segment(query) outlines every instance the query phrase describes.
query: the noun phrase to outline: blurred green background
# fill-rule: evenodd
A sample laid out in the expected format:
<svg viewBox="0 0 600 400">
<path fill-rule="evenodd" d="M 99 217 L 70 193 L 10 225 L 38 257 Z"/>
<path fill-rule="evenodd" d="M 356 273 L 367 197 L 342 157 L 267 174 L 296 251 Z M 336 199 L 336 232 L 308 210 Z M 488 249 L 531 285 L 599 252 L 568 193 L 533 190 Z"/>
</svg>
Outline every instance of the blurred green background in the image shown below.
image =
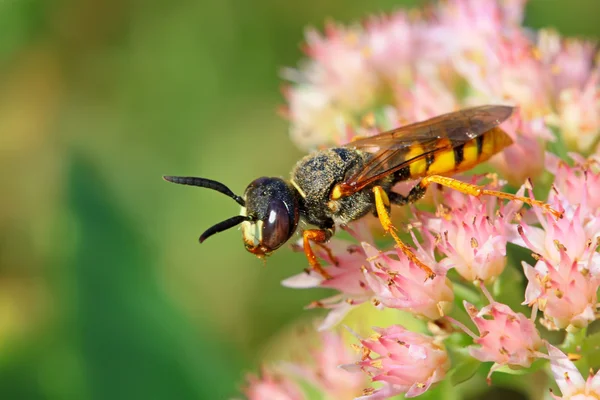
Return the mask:
<svg viewBox="0 0 600 400">
<path fill-rule="evenodd" d="M 322 26 L 326 17 L 348 23 L 369 13 L 390 10 L 419 1 L 379 0 L 348 0 L 289 2 L 270 0 L 241 1 L 73 0 L 0 0 L 0 153 L 2 194 L 0 201 L 0 397 L 4 399 L 220 399 L 236 395 L 246 370 L 255 369 L 270 339 L 300 315 L 315 316 L 317 312 L 303 312 L 302 307 L 322 293 L 283 289 L 279 280 L 303 270 L 304 257 L 285 248 L 270 258 L 267 267 L 244 251 L 239 232 L 232 230 L 216 236 L 200 247 L 196 237 L 210 225 L 239 212 L 235 202 L 215 192 L 167 184 L 160 179 L 162 174 L 199 175 L 221 180 L 239 194 L 251 180 L 260 175 L 286 175 L 300 154 L 287 139 L 287 123 L 275 112 L 281 104 L 279 67 L 296 65 L 301 56 L 299 47 L 306 25 Z M 554 26 L 563 34 L 599 37 L 600 2 L 593 0 L 532 0 L 527 7 L 527 26 Z"/>
</svg>

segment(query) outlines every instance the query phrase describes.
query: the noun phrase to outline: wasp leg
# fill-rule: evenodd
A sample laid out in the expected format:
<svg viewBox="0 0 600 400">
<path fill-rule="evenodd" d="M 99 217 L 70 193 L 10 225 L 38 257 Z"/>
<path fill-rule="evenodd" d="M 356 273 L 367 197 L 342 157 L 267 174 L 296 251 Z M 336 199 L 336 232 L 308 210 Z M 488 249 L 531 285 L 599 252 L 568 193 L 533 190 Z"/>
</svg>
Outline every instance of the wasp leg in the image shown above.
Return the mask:
<svg viewBox="0 0 600 400">
<path fill-rule="evenodd" d="M 314 271 L 318 273 L 325 279 L 330 279 L 332 278 L 320 264 L 310 245 L 310 241 L 320 244 L 327 242 L 332 235 L 333 235 L 333 231 L 329 229 L 325 230 L 321 229 L 310 229 L 303 232 L 303 245 L 305 254 L 309 262 L 310 266 Z"/>
<path fill-rule="evenodd" d="M 550 213 L 557 219 L 562 218 L 562 213 L 554 209 L 549 205 L 543 202 L 524 197 L 498 191 L 489 190 L 479 186 L 467 183 L 448 177 L 436 175 L 432 175 L 422 179 L 417 185 L 416 187 L 420 187 L 423 191 L 430 183 L 436 183 L 476 197 L 484 195 L 493 196 L 498 198 L 511 200 L 514 201 L 520 201 L 531 206 L 536 206 L 541 208 L 545 211 Z"/>
<path fill-rule="evenodd" d="M 375 197 L 376 210 L 380 221 L 385 231 L 391 235 L 397 243 L 397 247 L 414 263 L 426 273 L 431 280 L 436 276 L 434 272 L 418 258 L 408 246 L 403 243 L 396 233 L 396 229 L 392 223 L 387 209 L 390 205 L 389 197 L 383 188 L 379 186 L 375 186 L 373 190 Z"/>
<path fill-rule="evenodd" d="M 316 244 L 326 252 L 329 258 L 334 265 L 338 266 L 340 264 L 339 263 L 338 259 L 334 256 L 332 251 L 327 245 L 320 243 L 317 242 Z"/>
<path fill-rule="evenodd" d="M 411 189 L 407 196 L 404 196 L 395 192 L 391 192 L 388 194 L 390 202 L 393 204 L 402 206 L 408 204 L 413 203 L 423 198 L 426 192 L 426 187 L 421 187 L 418 185 Z"/>
</svg>

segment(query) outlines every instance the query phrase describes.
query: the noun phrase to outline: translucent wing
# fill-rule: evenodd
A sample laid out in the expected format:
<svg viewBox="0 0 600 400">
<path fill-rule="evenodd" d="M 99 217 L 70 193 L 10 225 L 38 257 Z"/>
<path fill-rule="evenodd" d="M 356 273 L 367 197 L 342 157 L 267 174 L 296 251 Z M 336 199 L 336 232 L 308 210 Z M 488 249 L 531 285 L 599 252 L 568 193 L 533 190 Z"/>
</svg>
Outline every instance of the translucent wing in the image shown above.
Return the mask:
<svg viewBox="0 0 600 400">
<path fill-rule="evenodd" d="M 515 108 L 501 105 L 487 105 L 462 110 L 438 116 L 428 120 L 411 124 L 373 136 L 353 141 L 345 146 L 374 154 L 360 171 L 349 177 L 341 185 L 344 195 L 349 195 L 358 191 L 371 183 L 380 179 L 418 160 L 425 158 L 428 154 L 457 147 L 489 131 L 510 117 Z"/>
</svg>

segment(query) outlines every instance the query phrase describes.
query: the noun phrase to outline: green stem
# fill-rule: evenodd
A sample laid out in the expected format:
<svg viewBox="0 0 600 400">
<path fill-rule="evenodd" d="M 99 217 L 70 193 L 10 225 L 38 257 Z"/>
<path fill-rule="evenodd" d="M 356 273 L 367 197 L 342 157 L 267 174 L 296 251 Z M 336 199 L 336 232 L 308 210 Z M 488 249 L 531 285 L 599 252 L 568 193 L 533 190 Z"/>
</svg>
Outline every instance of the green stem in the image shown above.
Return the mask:
<svg viewBox="0 0 600 400">
<path fill-rule="evenodd" d="M 460 283 L 453 283 L 453 287 L 456 298 L 467 301 L 472 304 L 479 305 L 480 301 L 481 301 L 481 297 L 479 293 L 473 289 L 471 289 L 464 285 Z"/>
<path fill-rule="evenodd" d="M 576 333 L 567 332 L 567 333 L 563 342 L 560 346 L 561 350 L 566 353 L 576 353 L 581 347 L 586 337 L 587 328 L 583 328 Z"/>
</svg>

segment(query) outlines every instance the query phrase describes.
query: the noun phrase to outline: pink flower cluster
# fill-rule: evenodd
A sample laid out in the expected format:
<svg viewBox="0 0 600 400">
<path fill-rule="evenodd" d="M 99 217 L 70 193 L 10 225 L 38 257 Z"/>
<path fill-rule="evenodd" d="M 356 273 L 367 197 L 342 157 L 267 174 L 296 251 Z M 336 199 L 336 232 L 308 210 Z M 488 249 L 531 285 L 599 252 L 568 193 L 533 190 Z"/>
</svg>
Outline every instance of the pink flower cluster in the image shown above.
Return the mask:
<svg viewBox="0 0 600 400">
<path fill-rule="evenodd" d="M 529 282 L 525 293 L 525 304 L 537 306 L 545 316 L 540 322 L 549 329 L 565 329 L 569 331 L 577 331 L 595 320 L 598 303 L 597 292 L 600 285 L 600 255 L 597 250 L 600 243 L 600 211 L 599 200 L 593 196 L 599 189 L 598 182 L 600 178 L 600 166 L 595 159 L 586 160 L 580 159 L 573 168 L 560 161 L 555 170 L 556 176 L 550 199 L 556 206 L 565 210 L 565 217 L 557 221 L 536 212 L 537 221 L 542 227 L 530 226 L 524 222 L 518 226 L 519 236 L 513 242 L 533 251 L 537 260 L 535 267 L 523 262 L 526 276 Z"/>
<path fill-rule="evenodd" d="M 326 280 L 314 272 L 305 272 L 283 281 L 284 286 L 299 288 L 314 287 L 333 288 L 339 290 L 339 294 L 329 298 L 311 303 L 310 308 L 327 308 L 332 310 L 321 325 L 320 330 L 328 329 L 343 319 L 350 310 L 368 300 L 378 308 L 387 307 L 408 311 L 419 317 L 434 320 L 443 317 L 450 308 L 454 297 L 451 284 L 445 273 L 445 269 L 437 267 L 432 249 L 428 252 L 419 246 L 417 254 L 433 268 L 437 275 L 434 279 L 428 279 L 426 274 L 400 251 L 381 252 L 366 241 L 361 242 L 361 248 L 337 239 L 333 239 L 328 245 L 336 255 L 338 263 L 327 268 L 333 278 Z M 326 252 L 321 250 L 317 252 L 326 259 Z M 366 225 L 359 223 L 365 229 Z"/>
<path fill-rule="evenodd" d="M 574 348 L 578 358 L 587 358 L 582 346 L 588 325 L 597 319 L 600 278 L 600 73 L 594 42 L 563 38 L 551 30 L 532 32 L 521 25 L 525 0 L 448 0 L 419 12 L 373 17 L 350 27 L 327 25 L 324 35 L 310 29 L 305 49 L 309 59 L 298 69 L 285 69 L 284 76 L 291 83 L 286 89 L 292 140 L 303 149 L 346 143 L 356 135 L 363 136 L 468 106 L 486 104 L 509 104 L 518 106 L 518 112 L 502 125 L 516 143 L 491 160 L 498 176 L 462 178 L 496 190 L 507 190 L 505 183 L 521 188 L 516 193 L 533 197 L 533 181 L 537 194 L 565 216 L 559 220 L 537 208 L 523 208 L 519 202 L 503 202 L 493 198 L 474 198 L 447 189 L 431 197 L 435 212 L 412 209 L 412 219 L 405 222 L 416 256 L 434 270 L 437 277 L 430 279 L 398 249 L 375 247 L 369 222 L 361 220 L 345 228 L 355 240 L 332 239 L 325 248 L 314 248 L 332 278 L 326 280 L 310 271 L 285 279 L 283 285 L 296 288 L 322 287 L 338 292 L 307 307 L 329 310 L 318 330 L 325 331 L 340 323 L 351 309 L 358 308 L 404 310 L 424 327 L 421 333 L 412 332 L 398 323 L 378 329 L 371 338 L 359 338 L 358 357 L 353 359 L 340 348 L 346 345 L 325 335 L 323 356 L 315 355 L 316 365 L 291 368 L 279 380 L 267 371 L 262 379 L 251 378 L 246 393 L 249 398 L 286 399 L 306 398 L 295 382 L 298 376 L 318 388 L 331 399 L 361 395 L 352 384 L 356 372 L 381 386 L 366 388 L 359 399 L 384 399 L 403 392 L 406 397 L 421 395 L 461 367 L 451 355 L 462 350 L 449 338 L 458 335 L 471 342 L 467 356 L 476 362 L 493 363 L 488 373 L 519 369 L 527 371 L 535 360 L 548 360 L 564 399 L 600 397 L 595 375 L 585 382 L 573 364 L 557 347 L 542 340 L 542 329 L 564 331 L 569 340 L 579 340 Z M 563 159 L 545 150 L 549 142 L 564 143 L 573 153 Z M 508 245 L 524 247 L 534 262 L 520 260 Z M 502 291 L 508 274 L 512 279 L 512 298 Z M 530 307 L 530 319 L 515 309 Z M 270 390 L 270 395 L 254 395 L 260 390 Z M 518 277 L 526 281 L 521 289 Z M 476 326 L 478 335 L 467 326 Z"/>
<path fill-rule="evenodd" d="M 319 344 L 308 351 L 309 357 L 305 357 L 302 361 L 295 364 L 283 363 L 263 368 L 261 376 L 247 375 L 247 382 L 243 390 L 248 400 L 307 400 L 306 385 L 323 394 L 326 399 L 335 399 L 352 398 L 362 394 L 367 379 L 358 377 L 345 371 L 339 366 L 359 361 L 361 357 L 347 346 L 340 334 L 331 332 L 324 332 L 319 335 Z"/>
<path fill-rule="evenodd" d="M 398 325 L 394 325 L 388 328 L 376 329 L 376 334 L 367 339 L 360 339 L 362 347 L 362 359 L 356 363 L 341 366 L 348 371 L 362 370 L 371 376 L 373 381 L 383 382 L 383 387 L 376 390 L 370 389 L 365 390 L 364 396 L 357 398 L 361 400 L 374 400 L 385 399 L 404 392 L 406 397 L 415 397 L 427 391 L 431 385 L 443 379 L 450 365 L 448 355 L 442 344 L 437 342 L 431 337 L 409 331 Z M 372 354 L 377 352 L 378 356 L 373 357 Z"/>
<path fill-rule="evenodd" d="M 367 18 L 362 24 L 346 27 L 329 24 L 322 35 L 313 30 L 308 30 L 305 51 L 310 58 L 298 69 L 285 69 L 283 76 L 293 84 L 285 89 L 292 140 L 301 148 L 312 149 L 319 146 L 345 143 L 355 134 L 366 136 L 375 132 L 368 122 L 374 120 L 380 128 L 391 128 L 472 105 L 505 103 L 519 106 L 519 113 L 503 126 L 516 143 L 494 159 L 494 163 L 511 183 L 520 185 L 527 177 L 535 178 L 544 170 L 544 142 L 555 140 L 550 128 L 558 128 L 566 144 L 573 150 L 591 152 L 598 143 L 600 132 L 600 85 L 594 43 L 562 38 L 552 30 L 543 30 L 534 34 L 521 26 L 524 0 L 451 0 L 417 14 L 400 11 L 390 15 Z"/>
<path fill-rule="evenodd" d="M 516 313 L 506 305 L 493 301 L 487 306 L 479 310 L 471 304 L 465 301 L 464 305 L 467 312 L 477 327 L 480 333 L 478 336 L 470 333 L 479 347 L 472 347 L 468 350 L 474 358 L 485 362 L 490 361 L 494 362 L 487 379 L 495 370 L 502 366 L 515 367 L 529 367 L 541 354 L 538 350 L 542 345 L 542 341 L 533 321 L 520 313 Z"/>
</svg>

